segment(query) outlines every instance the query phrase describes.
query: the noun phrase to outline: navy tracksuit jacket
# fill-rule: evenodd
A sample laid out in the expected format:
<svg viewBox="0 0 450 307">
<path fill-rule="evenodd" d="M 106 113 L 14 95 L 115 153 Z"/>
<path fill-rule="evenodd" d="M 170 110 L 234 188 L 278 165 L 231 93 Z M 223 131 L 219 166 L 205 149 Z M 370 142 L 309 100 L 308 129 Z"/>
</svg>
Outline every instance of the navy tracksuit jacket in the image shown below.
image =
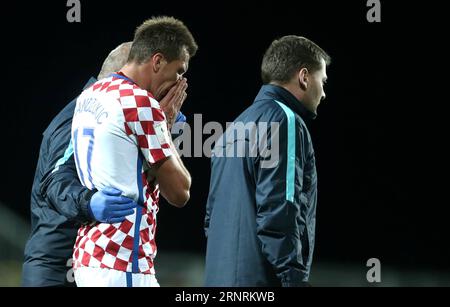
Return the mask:
<svg viewBox="0 0 450 307">
<path fill-rule="evenodd" d="M 207 242 L 205 286 L 302 286 L 308 281 L 313 254 L 316 218 L 317 180 L 314 153 L 311 138 L 304 120 L 314 118 L 314 114 L 310 112 L 289 92 L 283 88 L 272 85 L 264 85 L 252 105 L 235 120 L 233 124 L 242 123 L 251 128 L 251 124 L 278 123 L 280 129 L 268 129 L 268 139 L 264 133 L 258 132 L 258 141 L 267 140 L 268 149 L 277 147 L 275 140 L 278 135 L 278 156 L 277 165 L 262 166 L 271 159 L 267 152 L 260 148 L 255 156 L 249 149 L 239 156 L 234 148 L 244 145 L 251 147 L 251 129 L 247 129 L 245 133 L 236 133 L 229 128 L 217 142 L 211 162 L 211 180 L 206 212 L 205 227 Z M 229 156 L 234 151 L 234 157 Z"/>
<path fill-rule="evenodd" d="M 78 229 L 82 223 L 93 222 L 88 213 L 88 204 L 92 195 L 96 191 L 90 191 L 79 182 L 73 155 L 68 149 L 71 137 L 71 126 L 76 100 L 73 100 L 55 117 L 44 133 L 31 194 L 31 233 L 25 248 L 25 256 L 22 274 L 22 285 L 35 287 L 56 286 L 76 286 L 70 275 L 72 253 Z M 85 88 L 95 82 L 95 78 L 91 78 Z"/>
</svg>

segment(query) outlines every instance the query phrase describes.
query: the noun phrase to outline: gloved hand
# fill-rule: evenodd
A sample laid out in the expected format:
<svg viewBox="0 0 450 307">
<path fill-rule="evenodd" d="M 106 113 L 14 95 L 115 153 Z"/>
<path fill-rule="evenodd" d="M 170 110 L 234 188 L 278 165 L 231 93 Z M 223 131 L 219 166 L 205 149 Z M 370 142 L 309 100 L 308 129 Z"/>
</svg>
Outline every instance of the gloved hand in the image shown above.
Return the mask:
<svg viewBox="0 0 450 307">
<path fill-rule="evenodd" d="M 175 122 L 177 123 L 178 122 L 186 122 L 186 116 L 180 111 L 179 111 L 176 118 Z"/>
<path fill-rule="evenodd" d="M 186 122 L 186 116 L 180 111 L 179 111 L 174 124 L 172 127 L 171 133 L 172 137 L 173 140 L 179 137 L 183 131 L 183 128 Z"/>
<path fill-rule="evenodd" d="M 96 221 L 104 223 L 110 223 L 110 224 L 123 222 L 125 219 L 125 217 L 134 213 L 134 208 L 137 208 L 137 203 L 131 199 L 123 196 L 121 191 L 110 187 L 107 187 L 101 191 L 96 192 L 92 197 L 88 205 L 89 211 L 91 215 Z"/>
</svg>

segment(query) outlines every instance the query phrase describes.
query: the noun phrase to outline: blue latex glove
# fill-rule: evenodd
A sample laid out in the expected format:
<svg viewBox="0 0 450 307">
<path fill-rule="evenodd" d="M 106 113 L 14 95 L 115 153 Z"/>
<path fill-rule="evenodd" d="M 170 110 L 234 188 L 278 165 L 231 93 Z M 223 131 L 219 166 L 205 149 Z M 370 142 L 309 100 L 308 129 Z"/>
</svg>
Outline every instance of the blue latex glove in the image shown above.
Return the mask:
<svg viewBox="0 0 450 307">
<path fill-rule="evenodd" d="M 177 113 L 177 117 L 175 121 L 176 122 L 186 122 L 186 117 L 180 110 L 178 114 Z"/>
<path fill-rule="evenodd" d="M 92 218 L 99 222 L 106 223 L 110 223 L 110 224 L 123 222 L 126 216 L 134 214 L 134 208 L 137 208 L 137 203 L 131 199 L 123 196 L 121 191 L 110 187 L 107 187 L 101 191 L 97 192 L 92 196 L 88 206 Z"/>
</svg>

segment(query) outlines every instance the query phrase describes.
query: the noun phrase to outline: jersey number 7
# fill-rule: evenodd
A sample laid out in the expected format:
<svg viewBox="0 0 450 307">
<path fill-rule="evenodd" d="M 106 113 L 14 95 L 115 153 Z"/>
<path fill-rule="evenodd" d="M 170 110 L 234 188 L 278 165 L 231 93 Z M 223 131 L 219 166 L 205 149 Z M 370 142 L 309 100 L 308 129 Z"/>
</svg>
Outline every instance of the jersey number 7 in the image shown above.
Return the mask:
<svg viewBox="0 0 450 307">
<path fill-rule="evenodd" d="M 92 181 L 91 168 L 92 152 L 94 145 L 94 128 L 82 128 L 82 134 L 78 136 L 79 132 L 78 127 L 74 132 L 74 152 L 76 163 L 77 169 L 80 179 L 81 183 L 88 188 L 93 189 L 94 187 Z M 80 152 L 79 143 L 79 138 L 83 138 L 89 138 L 89 142 L 87 148 L 86 154 L 87 170 L 87 177 L 86 179 L 82 168 L 80 164 L 80 157 L 82 156 L 82 152 Z"/>
</svg>

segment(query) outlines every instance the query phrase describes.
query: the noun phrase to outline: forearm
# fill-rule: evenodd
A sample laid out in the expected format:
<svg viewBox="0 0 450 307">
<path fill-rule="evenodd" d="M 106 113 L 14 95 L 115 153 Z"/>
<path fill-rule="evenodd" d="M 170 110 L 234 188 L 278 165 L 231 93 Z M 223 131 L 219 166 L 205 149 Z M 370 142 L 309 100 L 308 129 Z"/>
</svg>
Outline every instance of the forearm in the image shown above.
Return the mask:
<svg viewBox="0 0 450 307">
<path fill-rule="evenodd" d="M 310 249 L 307 238 L 307 231 L 304 227 L 304 223 L 303 219 L 300 215 L 300 204 L 286 200 L 284 187 L 265 186 L 260 182 L 257 197 L 257 214 L 256 218 L 257 234 L 263 255 L 272 266 L 278 278 L 283 286 L 299 286 L 308 279 L 308 263 L 307 259 L 310 253 Z M 270 184 L 271 181 L 264 181 L 264 184 Z"/>
<path fill-rule="evenodd" d="M 49 176 L 43 186 L 45 187 L 42 194 L 52 208 L 59 213 L 64 216 L 69 220 L 81 223 L 87 223 L 92 222 L 88 207 L 90 200 L 94 192 L 81 185 L 76 174 L 71 170 L 64 167 Z"/>
<path fill-rule="evenodd" d="M 302 248 L 307 248 L 307 246 L 303 246 L 299 241 L 299 234 L 286 228 L 283 224 L 279 224 L 279 226 L 271 226 L 267 225 L 261 226 L 261 223 L 259 223 L 257 232 L 263 254 L 269 263 L 271 263 L 282 285 L 287 287 L 292 286 L 299 286 L 308 280 L 308 276 L 306 264 L 303 259 Z"/>
<path fill-rule="evenodd" d="M 167 140 L 171 147 L 172 153 L 169 158 L 163 161 L 153 169 L 153 173 L 159 186 L 161 194 L 169 203 L 177 207 L 181 208 L 188 202 L 190 195 L 191 178 L 189 173 L 184 166 L 182 161 L 175 149 L 171 140 Z"/>
<path fill-rule="evenodd" d="M 186 167 L 185 166 L 173 143 L 172 139 L 170 140 L 171 144 L 170 145 L 172 149 L 174 159 L 176 159 L 183 177 L 185 178 L 186 184 L 187 189 L 190 189 L 192 179 L 190 174 Z"/>
</svg>

